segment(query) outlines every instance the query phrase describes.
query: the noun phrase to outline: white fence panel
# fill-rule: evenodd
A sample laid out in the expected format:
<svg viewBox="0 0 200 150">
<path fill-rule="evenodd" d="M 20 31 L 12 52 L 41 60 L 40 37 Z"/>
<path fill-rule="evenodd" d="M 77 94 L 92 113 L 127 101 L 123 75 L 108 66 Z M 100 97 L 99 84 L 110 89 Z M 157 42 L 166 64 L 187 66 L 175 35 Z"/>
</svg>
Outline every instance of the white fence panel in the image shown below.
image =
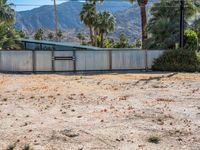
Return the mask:
<svg viewBox="0 0 200 150">
<path fill-rule="evenodd" d="M 52 52 L 50 51 L 35 51 L 35 71 L 52 71 Z"/>
<path fill-rule="evenodd" d="M 77 51 L 76 54 L 76 69 L 79 70 L 85 71 L 88 70 L 109 70 L 109 51 Z"/>
<path fill-rule="evenodd" d="M 55 71 L 73 71 L 74 69 L 74 64 L 73 60 L 56 60 L 54 61 L 55 67 Z M 54 57 L 73 57 L 73 51 L 55 51 L 54 53 Z"/>
<path fill-rule="evenodd" d="M 119 50 L 117 51 L 112 51 L 112 69 L 117 70 L 122 70 L 126 69 L 124 70 L 131 69 L 145 69 L 145 51 L 139 50 L 123 50 L 123 48 L 120 52 Z"/>
<path fill-rule="evenodd" d="M 0 51 L 0 71 L 9 71 L 13 72 L 20 71 L 24 72 L 27 71 L 32 71 L 33 66 L 32 61 L 32 51 Z"/>
</svg>

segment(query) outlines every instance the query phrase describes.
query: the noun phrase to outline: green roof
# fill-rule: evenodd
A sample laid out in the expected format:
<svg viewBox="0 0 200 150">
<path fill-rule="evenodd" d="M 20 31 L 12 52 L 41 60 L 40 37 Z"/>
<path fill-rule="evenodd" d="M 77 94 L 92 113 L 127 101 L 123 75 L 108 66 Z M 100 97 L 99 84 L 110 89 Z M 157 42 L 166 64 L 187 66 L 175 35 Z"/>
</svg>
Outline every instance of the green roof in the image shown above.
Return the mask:
<svg viewBox="0 0 200 150">
<path fill-rule="evenodd" d="M 101 49 L 93 46 L 87 46 L 76 44 L 71 44 L 59 42 L 48 41 L 40 40 L 25 39 L 20 39 L 21 42 L 33 43 L 38 44 L 44 44 L 57 46 L 61 46 L 74 48 L 87 49 L 92 49 L 96 50 Z"/>
</svg>

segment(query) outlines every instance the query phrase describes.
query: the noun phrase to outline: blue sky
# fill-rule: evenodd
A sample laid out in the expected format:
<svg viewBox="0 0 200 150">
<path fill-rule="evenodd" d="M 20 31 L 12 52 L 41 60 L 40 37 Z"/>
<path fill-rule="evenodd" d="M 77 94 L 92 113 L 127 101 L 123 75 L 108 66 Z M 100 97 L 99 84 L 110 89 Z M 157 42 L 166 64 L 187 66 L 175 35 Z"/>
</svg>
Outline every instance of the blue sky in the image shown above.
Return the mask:
<svg viewBox="0 0 200 150">
<path fill-rule="evenodd" d="M 20 11 L 32 9 L 36 7 L 40 7 L 40 5 L 53 5 L 53 0 L 7 0 L 10 2 L 15 4 L 16 5 L 15 8 L 17 11 Z M 60 3 L 62 3 L 68 0 L 57 0 L 58 5 Z"/>
</svg>

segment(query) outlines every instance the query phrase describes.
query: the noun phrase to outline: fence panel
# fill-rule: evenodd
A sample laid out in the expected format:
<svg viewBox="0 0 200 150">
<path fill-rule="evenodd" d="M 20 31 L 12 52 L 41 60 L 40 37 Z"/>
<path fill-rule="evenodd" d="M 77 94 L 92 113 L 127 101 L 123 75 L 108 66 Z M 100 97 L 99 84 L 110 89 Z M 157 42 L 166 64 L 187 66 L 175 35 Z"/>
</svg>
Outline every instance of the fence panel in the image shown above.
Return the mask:
<svg viewBox="0 0 200 150">
<path fill-rule="evenodd" d="M 145 51 L 141 50 L 123 50 L 123 49 L 119 51 L 112 51 L 112 69 L 115 70 L 120 70 L 137 69 L 145 69 Z"/>
<path fill-rule="evenodd" d="M 109 62 L 109 51 L 88 51 L 80 50 L 76 52 L 76 69 L 81 71 L 92 70 L 108 70 L 110 69 Z"/>
<path fill-rule="evenodd" d="M 8 50 L 10 51 L 0 51 L 0 71 L 10 72 L 8 71 L 14 72 L 18 71 L 21 72 L 32 71 L 33 62 L 32 61 L 32 51 L 12 51 Z"/>
<path fill-rule="evenodd" d="M 154 59 L 158 57 L 163 54 L 164 50 L 150 50 L 144 51 L 146 50 L 128 49 L 98 49 L 92 50 L 94 49 L 88 50 L 89 49 L 84 50 L 76 49 L 78 50 L 60 51 L 34 51 L 26 50 L 16 51 L 0 50 L 0 71 L 17 72 L 34 71 L 38 72 L 38 71 L 42 72 L 61 71 L 65 72 L 70 71 L 89 71 L 94 70 L 92 71 L 119 70 L 142 70 L 147 68 L 151 70 L 153 63 Z"/>
<path fill-rule="evenodd" d="M 52 51 L 35 51 L 35 61 L 34 59 L 35 65 L 35 71 L 40 71 L 42 72 L 45 71 L 43 72 L 48 71 L 52 71 Z"/>
<path fill-rule="evenodd" d="M 73 71 L 74 69 L 74 61 L 72 60 L 54 60 L 55 67 L 55 71 Z M 55 51 L 54 54 L 54 58 L 58 57 L 62 58 L 60 57 L 73 57 L 73 51 Z"/>
</svg>

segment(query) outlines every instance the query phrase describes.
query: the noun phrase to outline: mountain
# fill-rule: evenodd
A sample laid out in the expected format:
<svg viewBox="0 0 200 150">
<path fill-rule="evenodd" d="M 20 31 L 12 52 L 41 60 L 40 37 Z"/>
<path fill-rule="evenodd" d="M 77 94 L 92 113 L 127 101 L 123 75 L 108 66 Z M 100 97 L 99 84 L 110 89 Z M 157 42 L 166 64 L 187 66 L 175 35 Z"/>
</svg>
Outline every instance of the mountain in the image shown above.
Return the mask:
<svg viewBox="0 0 200 150">
<path fill-rule="evenodd" d="M 41 6 L 43 7 L 36 8 L 32 10 L 27 11 L 17 12 L 16 21 L 16 25 L 15 23 L 16 28 L 20 29 L 29 30 L 34 30 L 39 28 L 52 29 L 54 28 L 54 10 L 53 6 Z M 80 21 L 79 16 L 81 9 L 83 3 L 79 2 L 66 2 L 57 6 L 57 13 L 59 24 L 58 24 L 60 29 L 75 28 L 79 28 L 83 27 L 83 25 Z M 113 13 L 129 8 L 131 6 L 129 3 L 125 2 L 106 2 L 102 4 L 98 3 L 97 7 L 98 11 L 107 10 Z"/>
<path fill-rule="evenodd" d="M 137 3 L 131 4 L 127 2 L 109 2 L 107 1 L 102 4 L 98 3 L 97 5 L 97 9 L 98 11 L 102 11 L 106 10 L 109 11 L 115 16 L 116 20 L 116 29 L 114 33 L 110 34 L 110 35 L 114 37 L 118 37 L 121 32 L 124 32 L 129 38 L 132 42 L 134 40 L 140 36 L 141 29 L 140 20 L 140 12 Z M 42 28 L 46 30 L 53 30 L 54 28 L 54 16 L 53 12 L 54 12 L 53 6 L 49 5 L 45 5 L 47 6 L 44 6 L 27 11 L 17 12 L 16 18 L 16 22 L 15 27 L 18 29 L 26 30 L 27 31 L 32 32 L 40 28 Z M 71 36 L 75 36 L 77 32 L 81 31 L 88 32 L 84 25 L 81 22 L 79 16 L 82 6 L 83 2 L 66 2 L 59 5 L 57 5 L 58 27 L 63 31 L 70 34 Z M 152 5 L 153 1 L 148 5 Z"/>
</svg>

